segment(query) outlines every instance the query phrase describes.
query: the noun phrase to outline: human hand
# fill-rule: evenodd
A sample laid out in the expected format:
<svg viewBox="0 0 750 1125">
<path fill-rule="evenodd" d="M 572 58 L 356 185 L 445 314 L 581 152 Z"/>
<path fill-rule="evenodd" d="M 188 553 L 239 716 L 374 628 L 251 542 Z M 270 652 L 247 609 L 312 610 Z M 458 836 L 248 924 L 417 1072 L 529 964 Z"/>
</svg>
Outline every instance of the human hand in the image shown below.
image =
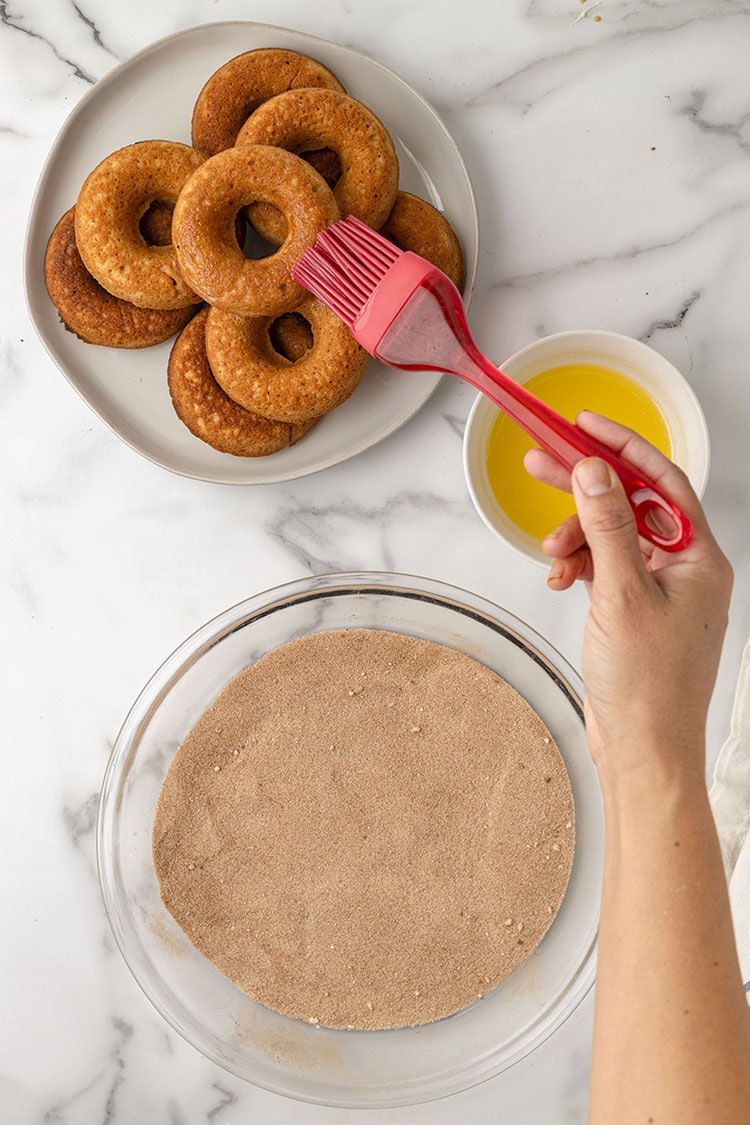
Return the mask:
<svg viewBox="0 0 750 1125">
<path fill-rule="evenodd" d="M 693 540 L 680 553 L 665 553 L 638 537 L 633 513 L 617 476 L 605 462 L 591 457 L 578 463 L 571 475 L 543 450 L 531 449 L 524 460 L 527 470 L 538 479 L 573 492 L 578 510 L 544 541 L 543 550 L 553 559 L 547 581 L 552 589 L 566 590 L 580 578 L 588 587 L 591 603 L 585 630 L 582 663 L 588 743 L 603 784 L 609 787 L 630 771 L 655 771 L 663 776 L 686 770 L 704 776 L 706 715 L 717 672 L 726 624 L 733 572 L 711 533 L 701 506 L 684 473 L 635 432 L 598 415 L 582 411 L 576 423 L 649 475 L 693 523 Z"/>
</svg>

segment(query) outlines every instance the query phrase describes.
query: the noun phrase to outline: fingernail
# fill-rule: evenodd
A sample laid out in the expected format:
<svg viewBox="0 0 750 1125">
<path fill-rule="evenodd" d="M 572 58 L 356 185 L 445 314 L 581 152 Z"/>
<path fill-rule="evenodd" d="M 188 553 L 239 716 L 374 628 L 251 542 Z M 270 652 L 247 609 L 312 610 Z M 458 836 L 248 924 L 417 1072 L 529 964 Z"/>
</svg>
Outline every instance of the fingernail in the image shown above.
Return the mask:
<svg viewBox="0 0 750 1125">
<path fill-rule="evenodd" d="M 559 538 L 562 533 L 563 529 L 562 524 L 555 529 L 544 537 L 544 542 L 551 541 Z"/>
<path fill-rule="evenodd" d="M 557 560 L 552 563 L 550 568 L 547 581 L 557 581 L 563 577 L 564 571 L 564 565 L 562 561 Z"/>
<path fill-rule="evenodd" d="M 597 496 L 608 492 L 612 486 L 612 477 L 609 466 L 603 461 L 598 458 L 586 458 L 577 463 L 574 469 L 575 479 L 582 491 L 589 497 Z"/>
</svg>

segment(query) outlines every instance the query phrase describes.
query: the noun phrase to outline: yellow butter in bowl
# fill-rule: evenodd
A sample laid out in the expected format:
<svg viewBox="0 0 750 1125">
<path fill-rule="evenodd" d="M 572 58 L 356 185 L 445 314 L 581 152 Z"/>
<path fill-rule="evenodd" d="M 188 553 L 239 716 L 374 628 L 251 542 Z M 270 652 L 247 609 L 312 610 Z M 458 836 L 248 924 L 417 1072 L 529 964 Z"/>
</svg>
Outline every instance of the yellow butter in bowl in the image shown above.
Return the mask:
<svg viewBox="0 0 750 1125">
<path fill-rule="evenodd" d="M 710 459 L 708 431 L 699 401 L 687 380 L 663 355 L 637 339 L 604 330 L 584 329 L 560 333 L 538 339 L 499 364 L 503 371 L 573 422 L 580 409 L 591 410 L 619 421 L 642 435 L 684 469 L 699 497 L 706 486 Z M 571 496 L 531 478 L 523 466 L 523 456 L 534 442 L 485 396 L 479 393 L 468 416 L 463 445 L 464 472 L 470 497 L 483 522 L 496 536 L 524 558 L 545 566 L 550 564 L 541 547 L 542 540 L 575 510 Z"/>
<path fill-rule="evenodd" d="M 662 412 L 646 391 L 633 380 L 615 369 L 584 362 L 559 364 L 533 376 L 524 384 L 527 388 L 572 422 L 581 409 L 593 410 L 635 430 L 668 456 L 672 456 L 672 444 L 668 428 Z M 523 467 L 523 456 L 534 444 L 533 440 L 504 413 L 498 412 L 488 438 L 486 449 L 486 468 L 491 489 L 506 514 L 521 530 L 540 540 L 576 510 L 571 496 L 534 480 Z"/>
</svg>

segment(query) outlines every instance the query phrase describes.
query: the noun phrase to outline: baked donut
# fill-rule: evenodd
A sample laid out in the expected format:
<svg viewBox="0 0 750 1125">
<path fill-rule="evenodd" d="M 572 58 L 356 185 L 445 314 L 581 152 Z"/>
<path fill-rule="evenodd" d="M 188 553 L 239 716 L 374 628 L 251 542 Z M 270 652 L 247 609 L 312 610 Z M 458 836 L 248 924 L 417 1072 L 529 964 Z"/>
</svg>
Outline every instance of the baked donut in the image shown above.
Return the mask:
<svg viewBox="0 0 750 1125">
<path fill-rule="evenodd" d="M 288 90 L 300 87 L 322 87 L 344 92 L 344 87 L 330 70 L 315 60 L 297 52 L 279 48 L 260 48 L 240 54 L 223 65 L 208 79 L 197 98 L 192 114 L 192 144 L 207 157 L 232 146 L 242 125 L 257 107 L 271 97 Z"/>
<path fill-rule="evenodd" d="M 183 280 L 172 245 L 148 245 L 139 228 L 141 218 L 154 200 L 175 201 L 187 179 L 200 166 L 203 158 L 191 147 L 177 142 L 151 140 L 134 143 L 118 150 L 103 160 L 88 176 L 81 187 L 75 209 L 76 242 L 86 268 L 108 292 L 141 307 L 165 309 L 180 308 L 201 301 Z"/>
<path fill-rule="evenodd" d="M 340 161 L 341 173 L 332 190 L 342 217 L 353 214 L 375 229 L 380 229 L 394 205 L 398 186 L 399 164 L 394 144 L 384 125 L 368 107 L 343 93 L 320 89 L 299 89 L 280 94 L 264 102 L 245 123 L 237 136 L 236 145 L 261 144 L 277 146 L 297 154 L 324 149 L 332 150 Z M 260 235 L 276 246 L 283 242 L 286 232 L 284 224 L 256 208 L 250 208 L 248 214 L 251 222 Z"/>
<path fill-rule="evenodd" d="M 152 310 L 138 307 L 111 295 L 86 270 L 76 245 L 74 208 L 70 208 L 57 223 L 47 244 L 44 261 L 44 274 L 47 291 L 65 327 L 86 343 L 115 348 L 144 348 L 163 342 L 180 330 L 195 312 L 194 306 L 171 310 Z"/>
<path fill-rule="evenodd" d="M 293 309 L 303 301 L 307 291 L 291 279 L 291 268 L 305 249 L 313 244 L 319 232 L 340 216 L 333 194 L 319 174 L 308 163 L 282 148 L 260 145 L 224 150 L 205 161 L 187 181 L 177 200 L 173 220 L 173 236 L 180 269 L 196 292 L 214 306 L 239 316 L 275 316 Z M 271 202 L 284 213 L 290 231 L 282 248 L 265 258 L 246 259 L 234 236 L 235 217 L 240 209 L 257 199 Z"/>
<path fill-rule="evenodd" d="M 206 330 L 206 349 L 215 379 L 231 399 L 253 412 L 281 421 L 296 422 L 328 413 L 348 398 L 359 384 L 370 356 L 354 339 L 345 324 L 315 297 L 308 295 L 297 311 L 309 324 L 313 337 L 313 346 L 295 362 L 289 362 L 275 350 L 269 336 L 270 317 L 237 317 L 213 307 L 209 311 Z"/>
<path fill-rule="evenodd" d="M 180 419 L 194 435 L 221 452 L 246 457 L 267 456 L 294 444 L 310 430 L 315 423 L 313 419 L 292 425 L 260 417 L 244 409 L 229 398 L 215 381 L 207 358 L 205 344 L 205 327 L 209 309 L 204 309 L 196 315 L 182 331 L 173 345 L 168 362 L 168 385 L 174 409 Z"/>
<path fill-rule="evenodd" d="M 400 249 L 418 254 L 444 272 L 460 291 L 464 288 L 465 270 L 462 249 L 457 235 L 442 213 L 425 200 L 405 191 L 399 191 L 393 208 L 379 232 Z"/>
</svg>

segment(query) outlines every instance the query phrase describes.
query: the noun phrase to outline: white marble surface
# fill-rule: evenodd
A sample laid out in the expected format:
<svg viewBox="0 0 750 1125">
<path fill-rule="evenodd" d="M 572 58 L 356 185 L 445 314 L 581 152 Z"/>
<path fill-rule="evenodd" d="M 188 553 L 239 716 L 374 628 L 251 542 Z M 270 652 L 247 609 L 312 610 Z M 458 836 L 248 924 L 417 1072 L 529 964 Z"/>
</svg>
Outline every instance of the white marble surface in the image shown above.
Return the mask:
<svg viewBox="0 0 750 1125">
<path fill-rule="evenodd" d="M 94 831 L 98 791 L 111 743 L 133 698 L 157 665 L 189 632 L 228 605 L 278 582 L 335 569 L 393 569 L 439 578 L 479 592 L 525 618 L 578 664 L 584 595 L 555 596 L 546 590 L 542 572 L 497 544 L 473 513 L 463 482 L 460 437 L 473 394 L 447 379 L 417 418 L 389 440 L 344 465 L 293 483 L 246 488 L 203 484 L 163 472 L 122 444 L 82 403 L 38 344 L 25 307 L 20 278 L 23 234 L 34 185 L 57 129 L 90 85 L 150 41 L 195 24 L 243 18 L 284 25 L 350 45 L 390 65 L 435 105 L 459 141 L 475 184 L 482 228 L 480 275 L 471 322 L 484 349 L 500 358 L 540 334 L 577 327 L 604 327 L 645 339 L 683 369 L 703 404 L 714 447 L 706 509 L 738 575 L 728 639 L 710 722 L 711 761 L 726 734 L 741 647 L 750 630 L 748 515 L 750 378 L 750 94 L 750 2 L 703 0 L 510 0 L 505 2 L 302 0 L 128 0 L 8 0 L 0 6 L 0 172 L 3 202 L 0 343 L 2 362 L 2 620 L 5 639 L 0 953 L 4 1019 L 0 1033 L 0 1120 L 13 1124 L 214 1125 L 369 1122 L 563 1124 L 585 1120 L 592 997 L 549 1041 L 514 1069 L 475 1090 L 424 1107 L 363 1113 L 302 1105 L 253 1088 L 205 1061 L 164 1024 L 133 982 L 109 935 L 96 881 Z"/>
</svg>

